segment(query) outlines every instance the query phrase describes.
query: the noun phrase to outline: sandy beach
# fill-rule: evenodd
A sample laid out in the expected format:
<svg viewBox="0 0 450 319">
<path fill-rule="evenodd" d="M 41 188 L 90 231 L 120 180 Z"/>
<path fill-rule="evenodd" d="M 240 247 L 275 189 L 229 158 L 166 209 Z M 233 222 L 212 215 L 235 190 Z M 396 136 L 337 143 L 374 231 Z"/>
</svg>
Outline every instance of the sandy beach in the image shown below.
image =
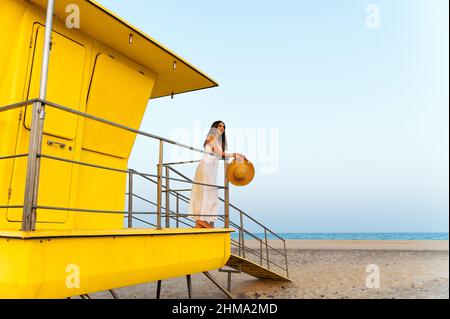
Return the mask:
<svg viewBox="0 0 450 319">
<path fill-rule="evenodd" d="M 427 298 L 449 298 L 449 240 L 437 241 L 356 241 L 287 240 L 289 274 L 292 282 L 275 282 L 268 280 L 260 280 L 244 274 L 233 274 L 231 292 L 236 298 L 249 299 L 279 298 L 298 299 L 306 298 L 323 299 L 384 298 L 394 299 Z M 202 274 L 192 274 L 193 298 L 225 298 L 222 292 Z M 120 298 L 156 298 L 156 282 L 134 286 L 115 289 Z M 186 278 L 182 277 L 163 281 L 162 285 L 161 298 L 187 298 Z M 369 288 L 365 285 L 368 274 L 365 268 L 369 265 L 377 265 L 379 272 L 379 288 Z M 225 287 L 227 278 L 225 273 L 211 271 L 212 275 Z M 103 292 L 90 295 L 94 298 L 112 298 L 108 292 Z M 269 258 L 281 263 L 285 258 L 273 252 Z M 245 243 L 250 247 L 259 247 L 255 242 L 249 241 Z M 269 244 L 277 249 L 283 247 L 274 241 Z"/>
</svg>

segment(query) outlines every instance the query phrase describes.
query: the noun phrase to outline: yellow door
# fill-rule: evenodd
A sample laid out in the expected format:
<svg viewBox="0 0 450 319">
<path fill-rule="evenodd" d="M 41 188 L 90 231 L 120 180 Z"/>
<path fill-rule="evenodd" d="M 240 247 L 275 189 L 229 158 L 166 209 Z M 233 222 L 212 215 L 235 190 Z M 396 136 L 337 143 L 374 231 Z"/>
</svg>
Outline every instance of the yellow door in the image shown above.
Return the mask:
<svg viewBox="0 0 450 319">
<path fill-rule="evenodd" d="M 148 70 L 144 70 L 125 58 L 114 57 L 110 54 L 100 53 L 96 56 L 93 73 L 91 77 L 86 109 L 87 113 L 130 127 L 138 129 L 151 94 L 156 75 Z M 119 169 L 126 169 L 129 156 L 137 134 L 88 119 L 84 119 L 84 131 L 81 140 L 81 161 Z M 126 180 L 126 174 L 82 166 L 79 171 L 76 207 L 103 210 L 123 211 Z M 123 227 L 123 214 L 92 214 L 76 214 L 74 226 L 78 229 L 115 229 Z"/>
<path fill-rule="evenodd" d="M 80 44 L 58 33 L 53 32 L 48 79 L 47 94 L 47 100 L 78 110 L 80 109 L 80 103 L 83 73 L 85 60 L 85 48 Z M 44 127 L 44 132 L 42 146 L 42 153 L 48 155 L 71 160 L 74 156 L 74 145 L 77 132 L 77 116 L 47 106 Z M 66 162 L 42 158 L 41 163 L 38 202 L 39 206 L 64 207 L 69 207 L 70 192 L 73 164 Z M 30 52 L 33 56 L 31 70 L 28 75 L 28 82 L 26 98 L 31 99 L 39 96 L 39 88 L 44 34 L 45 28 L 38 24 L 35 28 L 34 44 Z M 11 185 L 11 194 L 10 205 L 23 205 L 27 158 L 20 158 L 15 161 L 13 177 Z M 24 114 L 20 130 L 17 153 L 28 153 L 29 132 L 31 120 L 31 106 L 28 106 Z M 67 220 L 68 214 L 66 210 L 52 210 L 38 209 L 37 223 L 63 223 Z M 17 209 L 10 209 L 7 216 L 9 221 L 22 221 L 22 211 Z M 46 228 L 45 224 L 41 228 Z"/>
</svg>

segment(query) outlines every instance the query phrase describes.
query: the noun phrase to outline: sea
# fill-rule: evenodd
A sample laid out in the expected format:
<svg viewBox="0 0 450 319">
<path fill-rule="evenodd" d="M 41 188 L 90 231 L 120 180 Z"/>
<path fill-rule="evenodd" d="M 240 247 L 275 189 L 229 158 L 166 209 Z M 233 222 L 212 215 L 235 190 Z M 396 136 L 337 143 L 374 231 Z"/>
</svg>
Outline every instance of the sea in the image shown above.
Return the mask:
<svg viewBox="0 0 450 319">
<path fill-rule="evenodd" d="M 278 233 L 276 234 L 284 239 L 322 240 L 449 240 L 449 233 L 405 233 L 399 232 L 401 233 Z M 252 233 L 260 239 L 265 239 L 265 233 Z M 267 236 L 268 239 L 277 239 L 275 235 L 268 233 Z M 238 233 L 235 232 L 230 236 L 234 239 L 238 239 Z M 252 239 L 251 235 L 246 235 L 244 239 Z"/>
</svg>

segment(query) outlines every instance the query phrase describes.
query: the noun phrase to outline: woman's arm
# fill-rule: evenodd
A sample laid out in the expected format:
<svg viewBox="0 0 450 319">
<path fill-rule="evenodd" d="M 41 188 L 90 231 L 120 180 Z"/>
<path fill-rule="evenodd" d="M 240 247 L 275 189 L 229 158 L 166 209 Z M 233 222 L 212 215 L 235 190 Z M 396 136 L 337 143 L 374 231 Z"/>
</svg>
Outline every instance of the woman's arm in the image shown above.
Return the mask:
<svg viewBox="0 0 450 319">
<path fill-rule="evenodd" d="M 210 135 L 207 139 L 207 144 L 208 142 L 211 146 L 215 155 L 222 158 L 231 158 L 242 159 L 242 160 L 246 159 L 245 155 L 238 153 L 230 153 L 222 152 L 224 151 L 220 148 L 216 146 L 218 145 L 215 143 L 214 144 L 215 137 L 214 135 Z"/>
</svg>

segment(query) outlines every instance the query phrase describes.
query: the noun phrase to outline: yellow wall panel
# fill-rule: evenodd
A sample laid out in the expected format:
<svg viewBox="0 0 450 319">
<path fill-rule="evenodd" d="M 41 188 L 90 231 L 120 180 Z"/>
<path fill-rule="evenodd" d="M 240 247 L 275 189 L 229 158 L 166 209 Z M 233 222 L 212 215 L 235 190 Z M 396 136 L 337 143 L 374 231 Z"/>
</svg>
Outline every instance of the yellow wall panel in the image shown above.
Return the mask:
<svg viewBox="0 0 450 319">
<path fill-rule="evenodd" d="M 42 158 L 41 162 L 38 205 L 42 206 L 65 207 L 69 207 L 70 189 L 70 184 L 72 176 L 72 169 L 73 165 L 70 163 L 44 158 Z M 27 157 L 16 158 L 11 188 L 11 197 L 9 201 L 9 205 L 22 205 L 24 200 Z M 43 135 L 43 154 L 69 159 L 73 158 L 73 143 L 59 138 Z M 38 223 L 64 223 L 67 219 L 67 211 L 61 211 L 38 209 L 37 219 Z M 22 211 L 19 209 L 9 209 L 7 216 L 8 221 L 22 221 Z M 29 134 L 24 134 L 22 143 L 22 147 L 18 151 L 26 152 L 28 137 Z M 49 141 L 65 143 L 66 147 L 62 148 L 56 145 L 51 146 L 46 143 Z M 49 224 L 44 227 L 49 227 Z"/>
<path fill-rule="evenodd" d="M 86 112 L 92 115 L 108 119 L 109 120 L 133 128 L 138 129 L 149 100 L 155 79 L 154 74 L 148 71 L 144 72 L 129 62 L 125 63 L 105 54 L 99 54 L 96 59 L 89 92 Z M 118 128 L 101 123 L 86 119 L 82 147 L 93 151 L 123 158 L 127 158 L 131 151 L 136 135 Z"/>
<path fill-rule="evenodd" d="M 27 66 L 27 60 L 29 48 L 29 41 L 31 34 L 32 26 L 28 24 L 29 28 L 22 27 L 26 24 L 27 5 L 24 1 L 8 0 L 4 0 L 0 2 L 0 39 L 1 43 L 8 44 L 0 49 L 0 105 L 4 105 L 16 102 L 22 100 L 23 88 Z M 18 136 L 20 109 L 16 109 L 0 113 L 0 156 L 12 155 L 16 155 L 16 144 Z M 13 171 L 14 159 L 8 159 L 6 160 L 0 160 L 0 205 L 7 205 L 10 185 Z M 7 209 L 0 209 L 0 229 L 5 228 L 8 223 L 6 219 Z"/>
<path fill-rule="evenodd" d="M 85 48 L 81 45 L 53 31 L 52 36 L 52 46 L 49 67 L 47 91 L 47 100 L 69 107 L 76 110 L 80 110 L 80 102 L 85 56 Z M 46 112 L 46 117 L 44 127 L 44 132 L 48 134 L 68 139 L 74 139 L 76 135 L 77 116 L 49 107 Z M 28 99 L 39 98 L 41 66 L 43 45 L 45 28 L 39 25 L 36 34 L 35 46 L 33 52 L 33 64 L 28 95 Z M 25 118 L 25 126 L 30 130 L 31 122 L 31 106 L 28 106 Z"/>
<path fill-rule="evenodd" d="M 78 180 L 76 194 L 77 192 L 75 207 L 84 209 L 124 211 L 127 174 L 123 173 L 79 165 L 78 170 Z M 74 225 L 75 229 L 119 229 L 123 227 L 124 219 L 124 214 L 115 214 L 95 213 L 79 212 L 74 214 L 75 223 Z M 127 169 L 127 160 L 94 152 L 83 150 L 81 154 L 81 161 L 98 165 L 123 169 Z"/>
</svg>

